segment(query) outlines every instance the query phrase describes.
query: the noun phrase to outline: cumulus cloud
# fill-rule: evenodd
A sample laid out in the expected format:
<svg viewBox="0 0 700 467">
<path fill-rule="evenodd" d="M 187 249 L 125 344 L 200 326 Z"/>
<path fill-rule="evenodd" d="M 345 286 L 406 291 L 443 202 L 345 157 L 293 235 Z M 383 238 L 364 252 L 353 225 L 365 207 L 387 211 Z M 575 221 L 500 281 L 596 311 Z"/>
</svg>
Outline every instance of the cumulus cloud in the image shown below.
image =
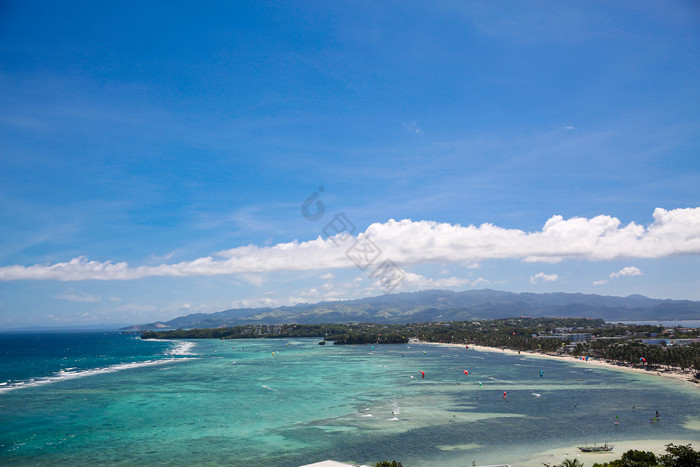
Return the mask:
<svg viewBox="0 0 700 467">
<path fill-rule="evenodd" d="M 355 238 L 359 241 L 370 240 L 381 249 L 382 258 L 387 258 L 398 264 L 445 263 L 473 264 L 492 259 L 520 259 L 526 262 L 552 263 L 572 258 L 590 260 L 609 260 L 627 258 L 657 258 L 675 255 L 700 254 L 700 208 L 667 210 L 658 208 L 653 213 L 653 222 L 647 226 L 632 222 L 624 226 L 618 218 L 603 215 L 591 218 L 564 218 L 558 215 L 551 217 L 539 231 L 527 232 L 517 229 L 508 229 L 489 224 L 464 226 L 430 221 L 394 220 L 372 224 Z M 354 263 L 346 255 L 346 248 L 338 246 L 337 237 L 319 238 L 303 242 L 296 241 L 264 247 L 254 245 L 242 246 L 219 252 L 215 258 L 210 256 L 184 262 L 151 266 L 131 266 L 125 262 L 97 261 L 81 257 L 55 264 L 17 265 L 0 267 L 0 280 L 131 280 L 154 276 L 169 276 L 174 277 L 332 269 L 354 267 Z"/>
<path fill-rule="evenodd" d="M 404 271 L 405 276 L 404 277 L 400 284 L 400 288 L 432 289 L 433 288 L 448 288 L 464 286 L 469 284 L 471 280 L 454 277 L 441 278 L 437 279 L 428 278 L 419 274 Z"/>
<path fill-rule="evenodd" d="M 595 281 L 594 280 L 593 285 L 599 286 L 597 285 L 603 285 L 608 283 L 608 280 L 597 280 L 599 281 Z"/>
<path fill-rule="evenodd" d="M 317 297 L 321 296 L 320 295 L 319 291 L 315 288 L 313 288 L 309 290 L 301 293 L 302 296 L 314 298 Z"/>
<path fill-rule="evenodd" d="M 629 266 L 624 268 L 617 272 L 614 272 L 610 273 L 609 277 L 611 278 L 615 278 L 623 276 L 636 276 L 644 274 L 637 268 L 633 266 Z"/>
<path fill-rule="evenodd" d="M 530 282 L 531 284 L 535 284 L 538 282 L 551 282 L 555 281 L 559 278 L 557 274 L 554 274 L 548 275 L 543 272 L 540 272 L 535 275 L 530 277 Z"/>
<path fill-rule="evenodd" d="M 263 297 L 255 297 L 257 298 L 248 299 L 234 300 L 227 305 L 228 308 L 273 308 L 283 306 L 293 306 L 302 303 L 307 303 L 314 300 L 309 300 L 308 298 L 296 297 L 279 298 Z"/>
<path fill-rule="evenodd" d="M 480 277 L 480 278 L 477 279 L 471 282 L 472 287 L 486 286 L 491 284 L 492 283 L 488 280 Z"/>
</svg>

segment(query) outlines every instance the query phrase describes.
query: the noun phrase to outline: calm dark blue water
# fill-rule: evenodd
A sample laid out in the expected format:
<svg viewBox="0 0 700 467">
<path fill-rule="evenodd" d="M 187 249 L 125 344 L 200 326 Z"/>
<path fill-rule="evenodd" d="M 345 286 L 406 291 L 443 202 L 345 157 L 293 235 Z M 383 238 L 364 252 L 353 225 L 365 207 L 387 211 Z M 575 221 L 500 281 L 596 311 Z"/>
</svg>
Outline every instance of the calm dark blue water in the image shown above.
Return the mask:
<svg viewBox="0 0 700 467">
<path fill-rule="evenodd" d="M 6 391 L 20 386 L 45 383 L 53 379 L 63 379 L 91 374 L 96 372 L 118 370 L 122 365 L 135 366 L 139 364 L 147 364 L 172 352 L 176 347 L 172 342 L 142 341 L 136 334 L 122 334 L 115 332 L 72 332 L 55 333 L 14 333 L 0 334 L 0 391 Z"/>
</svg>

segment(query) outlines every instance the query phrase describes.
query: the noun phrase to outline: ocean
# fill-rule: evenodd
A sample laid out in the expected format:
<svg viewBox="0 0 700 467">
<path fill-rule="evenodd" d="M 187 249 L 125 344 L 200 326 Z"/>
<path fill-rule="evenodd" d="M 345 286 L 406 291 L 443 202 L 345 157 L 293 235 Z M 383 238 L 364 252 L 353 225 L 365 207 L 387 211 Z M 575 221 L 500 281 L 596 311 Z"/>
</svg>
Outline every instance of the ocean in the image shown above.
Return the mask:
<svg viewBox="0 0 700 467">
<path fill-rule="evenodd" d="M 676 327 L 700 328 L 700 320 L 669 320 L 653 321 L 643 320 L 641 321 L 620 321 L 620 323 L 625 324 L 651 325 L 654 326 L 660 325 L 668 329 Z"/>
<path fill-rule="evenodd" d="M 427 344 L 342 346 L 318 345 L 319 339 L 144 341 L 132 333 L 0 333 L 0 462 L 24 465 L 160 465 L 297 466 L 329 459 L 369 464 L 384 460 L 398 460 L 406 466 L 459 466 L 509 462 L 512 466 L 537 453 L 560 446 L 633 440 L 700 440 L 700 390 L 688 383 L 655 376 L 589 366 L 584 362 L 570 362 Z M 649 422 L 658 410 L 661 416 L 654 424 Z"/>
</svg>

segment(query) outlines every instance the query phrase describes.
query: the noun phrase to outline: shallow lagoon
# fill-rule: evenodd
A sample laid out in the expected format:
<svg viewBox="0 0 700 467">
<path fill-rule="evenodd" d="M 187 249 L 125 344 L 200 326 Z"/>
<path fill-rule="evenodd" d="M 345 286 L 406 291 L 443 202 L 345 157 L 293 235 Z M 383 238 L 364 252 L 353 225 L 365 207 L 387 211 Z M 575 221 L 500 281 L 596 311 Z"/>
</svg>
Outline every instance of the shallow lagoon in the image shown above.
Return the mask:
<svg viewBox="0 0 700 467">
<path fill-rule="evenodd" d="M 126 367 L 107 373 L 96 373 L 0 392 L 0 460 L 25 463 L 98 464 L 203 464 L 295 466 L 327 459 L 365 463 L 395 459 L 413 467 L 424 465 L 454 466 L 518 461 L 557 447 L 628 440 L 666 440 L 670 442 L 700 438 L 700 391 L 690 384 L 661 377 L 588 366 L 585 362 L 568 362 L 423 344 L 372 346 L 319 346 L 318 339 L 280 340 L 200 340 L 170 356 L 177 343 L 141 342 L 133 336 L 117 335 L 118 343 L 140 348 L 138 362 L 145 363 L 144 349 L 150 349 L 152 364 Z M 657 409 L 662 414 L 658 423 L 648 423 Z M 130 363 L 122 354 L 116 364 Z M 616 414 L 622 423 L 612 424 Z"/>
</svg>

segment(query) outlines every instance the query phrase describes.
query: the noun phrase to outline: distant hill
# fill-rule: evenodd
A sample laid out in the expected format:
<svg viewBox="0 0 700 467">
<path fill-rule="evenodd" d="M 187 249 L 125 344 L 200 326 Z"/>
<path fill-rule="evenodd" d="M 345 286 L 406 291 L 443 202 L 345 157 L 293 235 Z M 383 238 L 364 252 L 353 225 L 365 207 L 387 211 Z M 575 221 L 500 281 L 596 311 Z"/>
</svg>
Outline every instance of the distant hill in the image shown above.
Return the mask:
<svg viewBox="0 0 700 467">
<path fill-rule="evenodd" d="M 306 324 L 362 322 L 397 323 L 494 319 L 517 316 L 546 317 L 580 317 L 601 318 L 607 321 L 654 320 L 687 320 L 700 319 L 700 302 L 684 300 L 660 300 L 637 295 L 621 297 L 574 293 L 515 293 L 485 289 L 458 292 L 446 290 L 431 290 L 409 293 L 390 294 L 353 300 L 325 302 L 273 308 L 248 308 L 232 309 L 207 314 L 203 313 L 191 314 L 168 321 L 134 326 L 123 329 L 131 330 L 176 328 L 206 328 L 250 324 L 297 323 Z"/>
</svg>

